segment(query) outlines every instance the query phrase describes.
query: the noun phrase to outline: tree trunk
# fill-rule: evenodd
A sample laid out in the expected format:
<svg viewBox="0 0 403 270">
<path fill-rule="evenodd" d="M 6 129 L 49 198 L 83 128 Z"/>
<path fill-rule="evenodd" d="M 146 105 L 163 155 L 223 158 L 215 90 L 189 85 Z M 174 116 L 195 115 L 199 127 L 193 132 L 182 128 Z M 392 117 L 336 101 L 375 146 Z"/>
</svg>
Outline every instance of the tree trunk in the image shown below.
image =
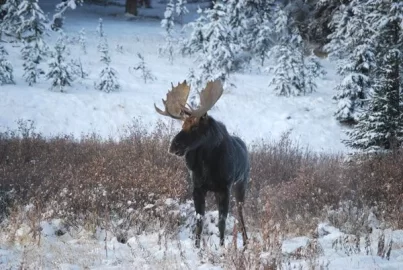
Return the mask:
<svg viewBox="0 0 403 270">
<path fill-rule="evenodd" d="M 137 15 L 137 0 L 126 0 L 125 10 L 127 14 L 128 13 L 133 15 Z"/>
</svg>

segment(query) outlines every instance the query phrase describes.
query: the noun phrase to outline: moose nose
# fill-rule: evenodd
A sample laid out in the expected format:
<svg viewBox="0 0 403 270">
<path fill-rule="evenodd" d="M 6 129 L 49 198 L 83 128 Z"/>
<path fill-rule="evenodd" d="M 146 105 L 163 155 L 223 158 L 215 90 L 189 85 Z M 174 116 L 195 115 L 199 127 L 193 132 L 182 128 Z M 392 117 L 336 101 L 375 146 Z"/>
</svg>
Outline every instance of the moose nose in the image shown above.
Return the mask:
<svg viewBox="0 0 403 270">
<path fill-rule="evenodd" d="M 183 156 L 184 155 L 184 151 L 182 151 L 178 144 L 174 143 L 173 142 L 170 146 L 169 150 L 167 151 L 171 154 L 172 154 L 179 156 Z"/>
</svg>

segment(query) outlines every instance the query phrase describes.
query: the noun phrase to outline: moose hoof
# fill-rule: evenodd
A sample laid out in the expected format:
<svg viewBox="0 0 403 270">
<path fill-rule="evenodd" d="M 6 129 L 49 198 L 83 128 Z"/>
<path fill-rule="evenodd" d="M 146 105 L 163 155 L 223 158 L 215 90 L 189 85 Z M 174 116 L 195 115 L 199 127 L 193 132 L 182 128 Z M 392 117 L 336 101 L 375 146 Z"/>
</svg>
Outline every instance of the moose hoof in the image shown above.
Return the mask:
<svg viewBox="0 0 403 270">
<path fill-rule="evenodd" d="M 200 239 L 196 239 L 195 242 L 195 246 L 196 248 L 200 248 Z"/>
</svg>

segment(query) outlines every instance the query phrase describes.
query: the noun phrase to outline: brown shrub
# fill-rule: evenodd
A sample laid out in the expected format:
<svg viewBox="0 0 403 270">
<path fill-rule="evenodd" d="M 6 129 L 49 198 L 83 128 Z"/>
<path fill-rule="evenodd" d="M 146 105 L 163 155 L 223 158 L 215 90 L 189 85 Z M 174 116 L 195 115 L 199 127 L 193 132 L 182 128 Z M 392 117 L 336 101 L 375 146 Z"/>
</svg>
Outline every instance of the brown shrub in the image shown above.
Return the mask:
<svg viewBox="0 0 403 270">
<path fill-rule="evenodd" d="M 183 162 L 167 153 L 170 134 L 170 128 L 159 124 L 153 133 L 147 133 L 139 121 L 135 121 L 121 138 L 119 142 L 109 140 L 103 141 L 95 135 L 85 136 L 76 141 L 72 136 L 58 136 L 47 139 L 36 133 L 28 126 L 23 127 L 24 132 L 14 133 L 2 134 L 0 138 L 0 190 L 14 190 L 15 198 L 19 203 L 24 204 L 32 203 L 44 209 L 51 204 L 55 216 L 63 216 L 68 215 L 89 217 L 91 212 L 103 217 L 106 212 L 113 212 L 125 210 L 129 208 L 140 209 L 148 203 L 155 202 L 156 198 L 176 198 L 185 199 L 188 195 L 188 187 L 186 181 L 186 173 Z"/>
<path fill-rule="evenodd" d="M 147 132 L 142 123 L 136 119 L 118 141 L 103 140 L 95 135 L 83 136 L 78 140 L 68 135 L 45 138 L 33 130 L 33 124 L 21 122 L 19 131 L 0 134 L 0 210 L 4 212 L 12 200 L 18 205 L 32 204 L 42 212 L 52 210 L 52 217 L 65 217 L 100 222 L 110 215 L 124 217 L 143 228 L 155 214 L 145 214 L 143 219 L 132 216 L 143 211 L 144 206 L 165 198 L 176 198 L 180 200 L 191 198 L 187 171 L 183 161 L 167 153 L 169 141 L 173 134 L 172 126 L 158 124 L 153 132 Z M 313 218 L 323 218 L 324 207 L 337 208 L 342 201 L 349 200 L 356 206 L 373 205 L 380 206 L 377 214 L 390 221 L 397 227 L 403 227 L 402 205 L 403 195 L 403 155 L 395 153 L 369 158 L 356 158 L 349 163 L 344 162 L 341 156 L 317 154 L 292 143 L 287 134 L 278 142 L 261 142 L 250 146 L 251 170 L 251 181 L 246 206 L 246 218 L 249 229 L 267 230 L 267 224 L 291 225 L 288 230 L 311 230 L 317 221 Z M 13 195 L 5 199 L 1 192 Z M 214 199 L 209 204 L 214 205 Z"/>
</svg>

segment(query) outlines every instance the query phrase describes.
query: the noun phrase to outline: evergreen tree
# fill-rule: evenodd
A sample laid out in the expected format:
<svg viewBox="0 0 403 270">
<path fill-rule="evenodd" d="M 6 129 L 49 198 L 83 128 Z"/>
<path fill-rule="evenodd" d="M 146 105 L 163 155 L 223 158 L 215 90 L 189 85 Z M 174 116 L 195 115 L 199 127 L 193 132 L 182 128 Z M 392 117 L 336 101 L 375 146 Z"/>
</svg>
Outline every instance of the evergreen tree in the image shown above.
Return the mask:
<svg viewBox="0 0 403 270">
<path fill-rule="evenodd" d="M 3 10 L 6 14 L 0 23 L 0 31 L 12 36 L 16 35 L 18 27 L 20 26 L 21 22 L 21 18 L 18 14 L 19 6 L 21 4 L 21 0 L 7 0 L 4 4 L 0 6 L 0 14 Z M 15 36 L 19 39 L 19 35 Z"/>
<path fill-rule="evenodd" d="M 11 64 L 6 58 L 6 57 L 8 54 L 3 45 L 1 43 L 0 45 L 0 85 L 7 84 L 14 84 L 13 72 L 13 68 Z"/>
<path fill-rule="evenodd" d="M 382 0 L 368 0 L 368 14 L 369 22 L 374 29 L 375 53 L 377 67 L 375 72 L 371 75 L 375 77 L 374 92 L 371 103 L 367 111 L 360 119 L 359 125 L 358 123 L 351 132 L 348 132 L 349 139 L 344 142 L 349 146 L 367 151 L 391 149 L 395 149 L 400 146 L 403 140 L 403 118 L 401 98 L 402 96 L 401 59 L 403 32 L 402 26 L 403 22 L 403 4 L 397 0 L 380 1 Z"/>
<path fill-rule="evenodd" d="M 100 40 L 102 40 L 99 45 L 99 49 L 101 53 L 101 58 L 100 62 L 104 64 L 104 68 L 102 70 L 100 74 L 99 81 L 95 83 L 95 89 L 102 91 L 107 93 L 120 90 L 120 85 L 117 78 L 117 72 L 114 68 L 110 66 L 111 60 L 110 56 L 109 55 L 109 50 L 107 42 L 106 37 L 104 37 Z"/>
<path fill-rule="evenodd" d="M 30 85 L 37 82 L 39 75 L 42 71 L 38 67 L 38 66 L 48 52 L 48 48 L 45 43 L 43 37 L 46 30 L 46 19 L 44 14 L 38 4 L 38 0 L 24 0 L 19 6 L 18 15 L 23 20 L 16 33 L 20 35 L 24 42 L 24 46 L 21 51 L 22 52 L 22 56 L 25 61 L 23 65 L 24 67 L 24 77 L 29 84 Z"/>
<path fill-rule="evenodd" d="M 53 16 L 53 21 L 51 26 L 54 31 L 55 29 L 55 31 L 59 29 L 63 26 L 64 18 L 64 14 L 67 9 L 70 8 L 73 10 L 76 9 L 77 4 L 82 4 L 82 0 L 66 0 L 56 5 L 55 12 L 55 14 Z"/>
<path fill-rule="evenodd" d="M 88 75 L 88 74 L 84 69 L 82 65 L 81 59 L 79 58 L 75 60 L 71 60 L 72 73 L 80 78 L 84 79 L 89 76 Z"/>
<path fill-rule="evenodd" d="M 277 54 L 276 60 L 277 64 L 272 68 L 274 71 L 273 78 L 269 84 L 270 85 L 274 86 L 274 91 L 277 95 L 288 96 L 295 95 L 299 95 L 299 91 L 295 88 L 295 84 L 293 82 L 296 76 L 293 72 L 294 59 L 290 58 L 293 56 L 293 52 L 289 46 L 274 46 L 272 50 L 276 50 Z"/>
<path fill-rule="evenodd" d="M 187 2 L 187 0 L 177 0 L 176 5 L 175 3 L 176 8 L 175 6 L 176 15 L 179 19 L 180 24 L 183 25 L 183 16 L 189 12 L 186 6 Z"/>
<path fill-rule="evenodd" d="M 258 55 L 259 59 L 263 63 L 270 48 L 274 43 L 271 37 L 273 30 L 273 22 L 271 18 L 275 16 L 275 0 L 269 0 L 264 1 L 258 0 L 228 0 L 225 5 L 228 24 L 230 26 L 232 43 L 236 44 L 240 44 L 240 49 L 245 53 L 252 55 Z"/>
<path fill-rule="evenodd" d="M 304 58 L 302 48 L 302 38 L 296 33 L 292 33 L 297 30 L 293 28 L 290 16 L 286 10 L 279 8 L 274 23 L 274 29 L 276 37 L 276 45 L 271 48 L 270 55 L 276 59 L 277 65 L 269 69 L 274 71 L 274 76 L 269 85 L 274 86 L 274 90 L 277 95 L 290 96 L 295 96 L 303 94 L 305 91 L 305 79 Z"/>
<path fill-rule="evenodd" d="M 332 52 L 331 56 L 341 59 L 339 65 L 338 72 L 343 78 L 336 88 L 337 92 L 334 99 L 338 101 L 338 108 L 335 114 L 337 120 L 344 122 L 357 121 L 361 110 L 362 110 L 373 83 L 370 75 L 375 68 L 375 45 L 373 40 L 374 32 L 373 28 L 370 24 L 370 18 L 368 17 L 370 13 L 368 1 L 354 0 L 347 6 L 342 6 L 340 12 L 334 19 L 335 32 L 330 36 L 331 42 L 327 45 L 327 49 Z"/>
<path fill-rule="evenodd" d="M 82 50 L 84 54 L 87 54 L 86 45 L 86 34 L 84 28 L 80 30 L 79 35 L 78 41 Z"/>
<path fill-rule="evenodd" d="M 317 87 L 315 80 L 315 79 L 323 76 L 327 73 L 326 72 L 315 56 L 309 56 L 305 61 L 305 74 L 306 72 L 305 83 L 306 91 L 307 93 L 311 93 L 316 91 Z"/>
<path fill-rule="evenodd" d="M 52 52 L 50 61 L 49 62 L 49 70 L 47 74 L 46 73 L 46 78 L 52 80 L 51 89 L 56 89 L 61 92 L 64 92 L 66 86 L 71 86 L 72 78 L 71 73 L 71 69 L 70 65 L 66 62 L 65 58 L 66 50 L 65 41 L 65 37 L 61 34 L 56 43 L 54 48 L 54 52 Z"/>
<path fill-rule="evenodd" d="M 174 37 L 174 17 L 175 7 L 174 0 L 170 0 L 167 4 L 166 9 L 164 13 L 164 18 L 161 22 L 161 27 L 163 27 L 165 31 L 165 42 L 164 47 L 159 48 L 159 53 L 162 55 L 167 55 L 171 64 L 173 63 L 174 53 L 174 42 L 175 44 Z"/>
<path fill-rule="evenodd" d="M 182 48 L 181 50 L 183 55 L 193 55 L 203 51 L 205 43 L 209 42 L 208 41 L 205 35 L 205 26 L 208 22 L 207 18 L 206 18 L 205 14 L 201 8 L 199 8 L 196 12 L 200 15 L 199 16 L 195 21 L 188 24 L 187 27 L 192 29 L 192 31 L 189 38 L 183 43 Z"/>
<path fill-rule="evenodd" d="M 384 62 L 385 66 L 380 67 L 381 76 L 374 87 L 374 94 L 367 112 L 359 119 L 359 122 L 352 131 L 347 132 L 349 139 L 344 142 L 351 147 L 368 151 L 375 151 L 391 149 L 400 146 L 403 139 L 403 125 L 401 111 L 399 107 L 398 89 L 396 85 L 397 80 L 393 71 L 393 62 L 396 61 L 396 56 L 392 53 L 385 56 Z"/>
<path fill-rule="evenodd" d="M 252 33 L 251 37 L 254 37 L 254 42 L 250 43 L 252 46 L 251 50 L 254 54 L 258 56 L 259 59 L 262 66 L 264 66 L 266 58 L 267 58 L 270 48 L 276 44 L 271 37 L 273 32 L 273 26 L 274 22 L 272 22 L 271 17 L 271 13 L 268 12 L 263 14 L 260 20 L 256 21 L 255 26 L 252 28 L 257 29 L 256 33 Z"/>
<path fill-rule="evenodd" d="M 320 0 L 315 2 L 316 4 L 312 13 L 312 18 L 310 21 L 308 28 L 310 40 L 321 45 L 326 45 L 329 41 L 328 37 L 332 32 L 334 30 L 330 22 L 339 9 L 343 5 L 347 5 L 352 0 Z"/>
<path fill-rule="evenodd" d="M 106 39 L 105 34 L 103 28 L 103 19 L 101 18 L 99 18 L 99 22 L 96 30 L 99 36 L 99 39 L 97 47 L 98 51 L 102 51 L 100 50 L 105 49 L 101 47 L 105 47 L 105 42 L 106 44 L 105 37 Z"/>
<path fill-rule="evenodd" d="M 154 81 L 156 78 L 152 75 L 151 71 L 146 65 L 144 57 L 139 53 L 137 54 L 140 61 L 137 65 L 138 66 L 133 67 L 134 70 L 137 70 L 141 72 L 141 76 L 143 79 L 145 84 L 146 82 L 147 84 L 147 80 L 150 81 Z"/>
<path fill-rule="evenodd" d="M 210 80 L 220 79 L 224 81 L 234 69 L 235 51 L 239 51 L 238 44 L 231 43 L 231 30 L 228 24 L 224 5 L 220 2 L 216 2 L 213 9 L 205 11 L 207 22 L 203 30 L 203 36 L 206 37 L 203 41 L 202 50 L 198 53 L 197 58 L 200 80 L 203 84 Z"/>
</svg>

